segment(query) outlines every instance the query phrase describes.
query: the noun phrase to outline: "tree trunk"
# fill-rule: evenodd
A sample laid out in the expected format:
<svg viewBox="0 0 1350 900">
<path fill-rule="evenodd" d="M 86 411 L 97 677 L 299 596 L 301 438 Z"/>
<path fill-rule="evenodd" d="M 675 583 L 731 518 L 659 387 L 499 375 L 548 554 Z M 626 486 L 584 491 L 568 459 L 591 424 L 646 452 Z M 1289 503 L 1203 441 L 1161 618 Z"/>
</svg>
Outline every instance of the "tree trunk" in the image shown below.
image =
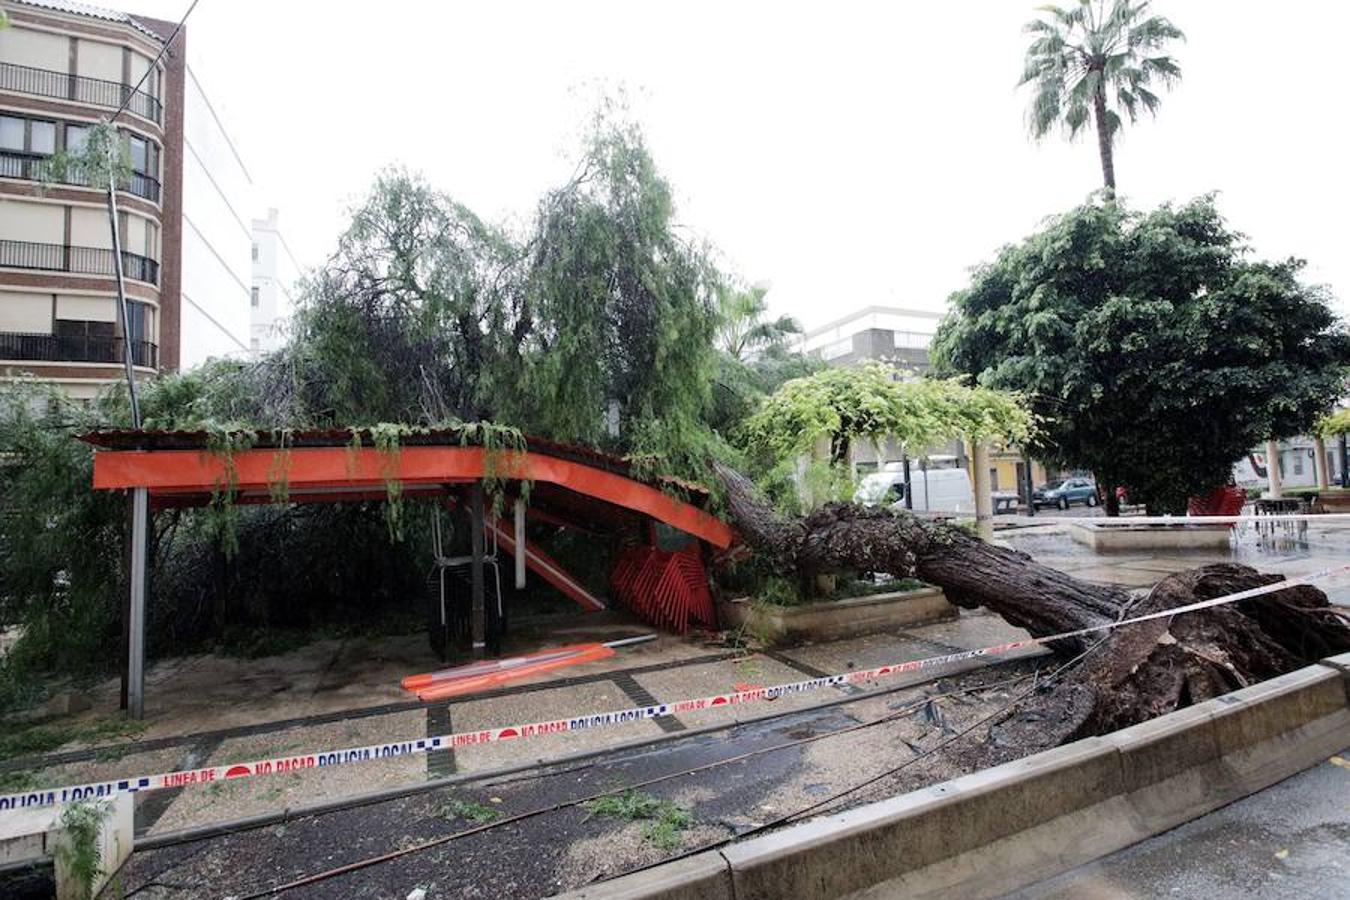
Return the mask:
<svg viewBox="0 0 1350 900">
<path fill-rule="evenodd" d="M 811 578 L 822 573 L 841 570 L 885 572 L 897 577 L 916 577 L 941 587 L 952 602 L 966 608 L 982 606 L 1038 637 L 1097 626 L 1283 580 L 1238 564 L 1211 565 L 1165 578 L 1145 597 L 1137 598 L 1123 588 L 1083 581 L 1032 560 L 1025 554 L 979 540 L 964 529 L 882 509 L 833 503 L 801 519 L 782 518 L 758 498 L 751 484 L 737 472 L 718 465 L 732 519 L 742 539 L 784 575 Z M 1325 656 L 1350 650 L 1350 628 L 1319 589 L 1304 585 L 1234 604 L 1062 640 L 1051 646 L 1059 655 L 1088 656 L 1051 690 L 1036 695 L 999 726 L 980 751 L 982 763 L 997 763 L 1080 737 L 1114 730 L 1291 670 Z"/>
<path fill-rule="evenodd" d="M 1114 478 L 1108 471 L 1107 473 L 1094 473 L 1097 486 L 1102 493 L 1102 500 L 1107 517 L 1118 517 L 1120 513 L 1120 501 Z"/>
<path fill-rule="evenodd" d="M 1105 188 L 1114 195 L 1116 185 L 1113 154 L 1113 136 L 1110 128 L 1103 85 L 1099 85 L 1094 97 L 1094 108 L 1100 158 Z"/>
</svg>

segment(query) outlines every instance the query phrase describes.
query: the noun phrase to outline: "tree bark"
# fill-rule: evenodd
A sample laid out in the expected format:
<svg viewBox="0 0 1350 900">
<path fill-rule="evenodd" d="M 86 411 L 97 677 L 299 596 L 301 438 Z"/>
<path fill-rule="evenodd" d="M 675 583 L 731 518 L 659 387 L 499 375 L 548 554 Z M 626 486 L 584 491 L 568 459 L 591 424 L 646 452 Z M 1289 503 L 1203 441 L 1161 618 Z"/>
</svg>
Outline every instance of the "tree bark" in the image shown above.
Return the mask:
<svg viewBox="0 0 1350 900">
<path fill-rule="evenodd" d="M 1100 158 L 1105 188 L 1113 194 L 1116 187 L 1113 153 L 1113 141 L 1107 112 L 1104 85 L 1100 84 L 1094 96 L 1094 109 Z"/>
<path fill-rule="evenodd" d="M 1097 476 L 1096 481 L 1098 488 L 1102 493 L 1102 499 L 1106 517 L 1118 517 L 1120 513 L 1120 500 L 1114 478 L 1108 471 Z"/>
<path fill-rule="evenodd" d="M 718 465 L 732 519 L 743 541 L 785 575 L 805 578 L 840 570 L 883 572 L 899 577 L 915 577 L 941 587 L 952 602 L 965 608 L 984 607 L 1037 637 L 1103 625 L 1279 581 L 1284 577 L 1233 564 L 1210 565 L 1163 579 L 1146 597 L 1136 597 L 1122 588 L 1083 581 L 1037 562 L 1022 553 L 979 540 L 964 529 L 882 509 L 832 503 L 800 519 L 782 518 L 760 499 L 747 479 L 734 470 Z M 1326 656 L 1350 650 L 1350 627 L 1318 588 L 1304 585 L 1234 604 L 1065 639 L 1050 646 L 1060 656 L 1088 655 L 1050 690 L 1035 695 L 995 729 L 980 750 L 982 764 L 1000 762 L 1080 737 L 1108 732 L 1291 670 Z"/>
</svg>

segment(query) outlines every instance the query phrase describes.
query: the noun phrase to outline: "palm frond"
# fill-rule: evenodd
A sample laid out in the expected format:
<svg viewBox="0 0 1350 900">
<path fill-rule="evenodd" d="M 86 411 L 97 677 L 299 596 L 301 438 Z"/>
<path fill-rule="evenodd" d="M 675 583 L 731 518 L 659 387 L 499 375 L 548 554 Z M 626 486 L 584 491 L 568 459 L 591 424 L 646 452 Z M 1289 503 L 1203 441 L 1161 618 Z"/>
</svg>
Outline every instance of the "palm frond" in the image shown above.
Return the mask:
<svg viewBox="0 0 1350 900">
<path fill-rule="evenodd" d="M 1017 86 L 1032 85 L 1033 93 L 1027 116 L 1030 133 L 1040 139 L 1059 123 L 1072 140 L 1091 123 L 1098 98 L 1106 101 L 1106 130 L 1113 135 L 1121 126 L 1123 113 L 1133 123 L 1143 110 L 1156 115 L 1161 99 L 1151 87 L 1156 81 L 1170 87 L 1181 78 L 1181 69 L 1174 59 L 1161 50 L 1171 41 L 1185 38 L 1184 33 L 1167 18 L 1153 14 L 1149 0 L 1111 0 L 1079 0 L 1066 6 L 1050 5 L 1037 8 L 1038 18 L 1024 25 L 1024 32 L 1033 36 L 1025 55 L 1023 72 Z"/>
</svg>

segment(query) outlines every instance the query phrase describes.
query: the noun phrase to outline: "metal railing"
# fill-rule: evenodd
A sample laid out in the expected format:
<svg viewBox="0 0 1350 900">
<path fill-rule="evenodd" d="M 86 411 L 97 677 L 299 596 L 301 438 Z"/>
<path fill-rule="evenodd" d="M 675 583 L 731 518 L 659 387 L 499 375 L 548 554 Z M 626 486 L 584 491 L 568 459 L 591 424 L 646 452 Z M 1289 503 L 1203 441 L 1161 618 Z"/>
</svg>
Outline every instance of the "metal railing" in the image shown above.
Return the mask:
<svg viewBox="0 0 1350 900">
<path fill-rule="evenodd" d="M 0 240 L 0 267 L 111 276 L 115 276 L 115 259 L 112 249 L 8 240 Z M 121 255 L 124 274 L 128 278 L 158 285 L 159 265 L 155 260 L 124 250 Z"/>
<path fill-rule="evenodd" d="M 0 177 L 39 181 L 51 179 L 64 184 L 89 187 L 87 176 L 73 168 L 68 168 L 56 178 L 57 173 L 49 170 L 43 171 L 47 157 L 13 151 L 0 151 Z M 161 185 L 158 180 L 142 173 L 132 172 L 120 189 L 153 202 L 159 201 Z"/>
<path fill-rule="evenodd" d="M 161 185 L 159 181 L 151 176 L 134 171 L 129 174 L 126 190 L 130 193 L 153 202 L 159 202 Z"/>
<path fill-rule="evenodd" d="M 121 338 L 84 335 L 61 335 L 9 332 L 0 332 L 0 359 L 51 362 L 86 362 L 115 364 L 123 361 L 123 342 Z M 134 340 L 131 344 L 133 364 L 141 367 L 156 368 L 158 363 L 158 348 L 154 342 Z"/>
<path fill-rule="evenodd" d="M 127 110 L 156 123 L 161 123 L 162 106 L 158 98 L 119 82 L 74 75 L 58 71 L 31 67 L 14 63 L 0 62 L 0 89 L 117 109 L 127 100 Z"/>
</svg>

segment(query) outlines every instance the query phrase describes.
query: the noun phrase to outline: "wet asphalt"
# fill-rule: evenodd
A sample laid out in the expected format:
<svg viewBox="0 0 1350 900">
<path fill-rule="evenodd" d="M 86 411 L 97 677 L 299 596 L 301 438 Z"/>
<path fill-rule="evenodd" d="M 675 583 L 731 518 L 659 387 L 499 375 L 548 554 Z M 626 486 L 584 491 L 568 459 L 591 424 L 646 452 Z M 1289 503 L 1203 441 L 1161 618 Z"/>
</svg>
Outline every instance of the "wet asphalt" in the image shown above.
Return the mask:
<svg viewBox="0 0 1350 900">
<path fill-rule="evenodd" d="M 1298 900 L 1350 897 L 1350 749 L 1328 761 L 1244 799 L 1159 836 L 1009 896 L 1011 900 L 1123 900 L 1127 898 L 1179 897 L 1189 900 L 1228 900 L 1239 897 Z"/>
</svg>

